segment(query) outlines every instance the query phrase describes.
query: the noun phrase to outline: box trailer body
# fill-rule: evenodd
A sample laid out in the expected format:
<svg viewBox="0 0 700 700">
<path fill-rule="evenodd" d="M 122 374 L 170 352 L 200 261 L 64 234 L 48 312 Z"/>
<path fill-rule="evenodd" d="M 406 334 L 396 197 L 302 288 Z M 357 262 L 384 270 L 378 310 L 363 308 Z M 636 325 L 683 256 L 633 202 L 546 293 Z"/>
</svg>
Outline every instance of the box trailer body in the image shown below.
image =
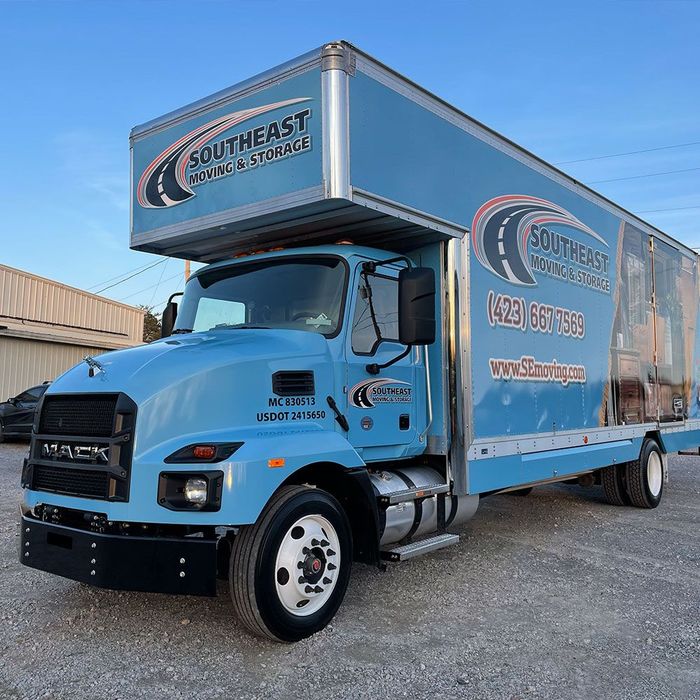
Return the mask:
<svg viewBox="0 0 700 700">
<path fill-rule="evenodd" d="M 365 562 L 395 561 L 457 541 L 446 529 L 472 516 L 483 495 L 574 478 L 603 485 L 610 501 L 652 507 L 659 502 L 665 477 L 665 454 L 700 444 L 697 257 L 694 252 L 344 42 L 337 42 L 132 131 L 132 248 L 209 263 L 188 281 L 172 336 L 140 348 L 108 355 L 67 372 L 47 391 L 25 468 L 24 564 L 110 587 L 211 594 L 218 562 L 228 562 L 234 605 L 250 629 L 280 639 L 297 639 L 327 624 L 343 596 L 349 558 Z M 119 574 L 108 561 L 81 569 L 74 552 L 94 546 L 133 557 L 133 572 Z M 106 414 L 107 434 L 84 432 L 80 410 Z M 46 544 L 46 538 L 76 542 L 69 554 Z M 205 501 L 187 500 L 198 489 L 183 478 L 199 479 Z M 95 523 L 88 534 L 76 522 L 88 512 Z M 91 480 L 88 488 L 75 482 L 71 469 Z"/>
</svg>

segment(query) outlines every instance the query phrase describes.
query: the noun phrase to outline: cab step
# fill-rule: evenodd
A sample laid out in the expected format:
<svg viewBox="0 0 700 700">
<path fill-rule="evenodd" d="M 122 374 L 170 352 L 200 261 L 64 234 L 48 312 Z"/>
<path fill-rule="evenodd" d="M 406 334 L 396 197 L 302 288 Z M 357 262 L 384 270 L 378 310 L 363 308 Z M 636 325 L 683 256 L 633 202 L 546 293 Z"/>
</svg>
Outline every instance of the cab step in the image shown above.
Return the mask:
<svg viewBox="0 0 700 700">
<path fill-rule="evenodd" d="M 383 560 L 394 562 L 399 562 L 429 553 L 448 546 L 459 543 L 459 534 L 443 533 L 431 537 L 404 545 L 381 551 L 381 556 Z"/>
<path fill-rule="evenodd" d="M 449 484 L 435 484 L 416 488 L 411 488 L 384 494 L 378 497 L 378 503 L 383 506 L 387 506 L 410 501 L 433 496 L 437 494 L 445 493 L 449 491 Z"/>
</svg>

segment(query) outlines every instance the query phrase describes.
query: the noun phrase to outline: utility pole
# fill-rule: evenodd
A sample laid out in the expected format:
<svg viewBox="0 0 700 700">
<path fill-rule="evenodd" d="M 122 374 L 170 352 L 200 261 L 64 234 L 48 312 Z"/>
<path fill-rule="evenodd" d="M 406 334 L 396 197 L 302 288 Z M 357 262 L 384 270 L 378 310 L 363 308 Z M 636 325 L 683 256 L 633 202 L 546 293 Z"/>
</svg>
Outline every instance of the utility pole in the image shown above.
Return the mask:
<svg viewBox="0 0 700 700">
<path fill-rule="evenodd" d="M 186 283 L 189 279 L 190 275 L 190 260 L 185 260 L 184 277 Z"/>
</svg>

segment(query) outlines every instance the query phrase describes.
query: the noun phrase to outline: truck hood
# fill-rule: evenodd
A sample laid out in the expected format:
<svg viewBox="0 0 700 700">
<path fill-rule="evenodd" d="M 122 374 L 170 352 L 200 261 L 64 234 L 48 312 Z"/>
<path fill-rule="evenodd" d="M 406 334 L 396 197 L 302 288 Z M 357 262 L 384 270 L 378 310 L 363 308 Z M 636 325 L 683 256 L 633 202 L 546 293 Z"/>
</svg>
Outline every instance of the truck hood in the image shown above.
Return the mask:
<svg viewBox="0 0 700 700">
<path fill-rule="evenodd" d="M 236 329 L 178 335 L 133 348 L 107 353 L 96 358 L 104 370 L 90 377 L 88 363 L 83 362 L 68 371 L 52 384 L 46 395 L 69 393 L 123 392 L 137 403 L 137 445 L 152 447 L 186 435 L 200 436 L 204 433 L 219 433 L 245 427 L 270 427 L 270 417 L 261 415 L 273 411 L 278 397 L 272 392 L 272 374 L 284 370 L 313 370 L 317 404 L 333 391 L 332 364 L 327 340 L 321 334 L 289 330 Z"/>
</svg>

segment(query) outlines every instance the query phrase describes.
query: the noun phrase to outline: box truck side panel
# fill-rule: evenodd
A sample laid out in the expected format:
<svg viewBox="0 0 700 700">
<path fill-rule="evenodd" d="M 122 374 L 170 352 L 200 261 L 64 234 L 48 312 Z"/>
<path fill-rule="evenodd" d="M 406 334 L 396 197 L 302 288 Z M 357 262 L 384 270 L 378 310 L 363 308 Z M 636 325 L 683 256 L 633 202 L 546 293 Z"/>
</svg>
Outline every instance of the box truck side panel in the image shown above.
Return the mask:
<svg viewBox="0 0 700 700">
<path fill-rule="evenodd" d="M 525 436 L 576 434 L 580 440 L 585 432 L 607 427 L 684 422 L 691 410 L 692 351 L 696 336 L 697 276 L 695 255 L 663 240 L 662 235 L 633 226 L 601 199 L 532 159 L 409 86 L 370 67 L 350 80 L 351 176 L 353 187 L 459 224 L 468 234 L 470 349 L 470 437 L 487 448 L 470 451 L 474 459 L 493 455 L 488 447 L 495 440 L 517 440 Z M 513 453 L 543 448 L 525 442 L 511 445 Z"/>
<path fill-rule="evenodd" d="M 321 91 L 321 72 L 317 67 L 242 97 L 208 109 L 200 108 L 169 125 L 144 131 L 132 138 L 132 248 L 154 238 L 154 232 L 193 231 L 226 224 L 235 219 L 235 209 L 245 206 L 283 198 L 316 187 L 322 197 Z"/>
</svg>

